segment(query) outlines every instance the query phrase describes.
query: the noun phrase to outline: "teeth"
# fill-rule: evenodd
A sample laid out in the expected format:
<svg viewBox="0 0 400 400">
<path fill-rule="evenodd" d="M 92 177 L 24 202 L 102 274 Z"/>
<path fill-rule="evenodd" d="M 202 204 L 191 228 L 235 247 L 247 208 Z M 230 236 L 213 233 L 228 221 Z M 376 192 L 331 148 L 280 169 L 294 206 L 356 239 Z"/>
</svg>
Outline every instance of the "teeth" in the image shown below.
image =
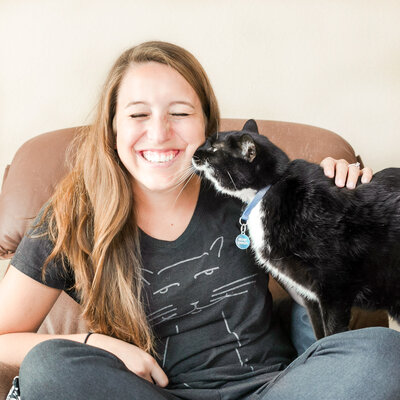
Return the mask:
<svg viewBox="0 0 400 400">
<path fill-rule="evenodd" d="M 142 154 L 144 158 L 148 161 L 155 163 L 162 163 L 170 161 L 176 157 L 177 152 L 175 151 L 164 152 L 160 152 L 144 151 Z"/>
</svg>

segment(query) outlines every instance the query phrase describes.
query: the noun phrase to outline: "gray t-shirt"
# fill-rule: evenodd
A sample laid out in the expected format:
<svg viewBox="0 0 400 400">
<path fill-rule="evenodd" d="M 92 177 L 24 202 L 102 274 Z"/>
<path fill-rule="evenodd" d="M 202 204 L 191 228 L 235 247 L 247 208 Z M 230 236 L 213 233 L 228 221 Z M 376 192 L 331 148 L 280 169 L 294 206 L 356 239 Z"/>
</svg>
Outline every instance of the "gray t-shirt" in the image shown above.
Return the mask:
<svg viewBox="0 0 400 400">
<path fill-rule="evenodd" d="M 223 382 L 243 382 L 264 376 L 269 379 L 289 364 L 295 354 L 272 315 L 272 300 L 268 287 L 268 275 L 256 265 L 250 250 L 239 250 L 235 244 L 235 238 L 240 232 L 239 221 L 242 205 L 238 200 L 218 194 L 203 182 L 198 201 L 193 217 L 185 231 L 176 241 L 157 240 L 140 231 L 143 265 L 144 299 L 147 315 L 156 337 L 156 344 L 159 363 L 169 378 L 171 387 L 213 388 L 220 387 Z M 22 241 L 12 262 L 14 266 L 34 279 L 40 281 L 42 264 L 51 250 L 51 243 L 44 237 L 36 239 L 26 236 Z M 72 269 L 65 274 L 57 263 L 51 263 L 46 276 L 46 285 L 64 290 L 79 302 L 79 297 L 71 288 L 74 282 Z"/>
</svg>

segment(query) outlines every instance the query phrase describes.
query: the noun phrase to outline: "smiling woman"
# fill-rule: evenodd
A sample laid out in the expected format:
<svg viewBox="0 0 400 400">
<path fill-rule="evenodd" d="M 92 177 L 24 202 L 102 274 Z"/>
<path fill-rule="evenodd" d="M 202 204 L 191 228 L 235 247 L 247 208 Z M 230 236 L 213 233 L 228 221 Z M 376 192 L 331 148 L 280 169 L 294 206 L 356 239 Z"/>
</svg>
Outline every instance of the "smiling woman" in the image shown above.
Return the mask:
<svg viewBox="0 0 400 400">
<path fill-rule="evenodd" d="M 124 52 L 114 64 L 106 81 L 93 125 L 82 130 L 73 147 L 75 156 L 71 171 L 57 188 L 18 247 L 10 268 L 0 283 L 0 362 L 20 366 L 20 393 L 25 400 L 63 397 L 103 399 L 136 397 L 145 400 L 245 399 L 254 396 L 261 399 L 290 398 L 306 399 L 333 398 L 366 398 L 365 375 L 378 371 L 386 378 L 372 384 L 385 400 L 399 391 L 398 354 L 393 349 L 400 349 L 400 337 L 379 329 L 350 332 L 315 344 L 294 363 L 295 351 L 273 310 L 267 275 L 257 266 L 251 253 L 239 250 L 234 244 L 242 204 L 239 200 L 220 195 L 189 171 L 194 150 L 219 127 L 219 113 L 216 98 L 203 68 L 189 52 L 175 45 L 163 42 L 146 42 Z M 45 335 L 35 333 L 62 290 L 82 305 L 83 314 L 91 331 L 87 334 Z M 349 164 L 343 160 L 344 172 L 339 177 L 346 178 Z M 330 159 L 329 166 L 334 167 L 337 161 Z M 270 387 L 278 396 L 269 396 Z"/>
<path fill-rule="evenodd" d="M 117 151 L 120 159 L 132 177 L 133 188 L 139 199 L 143 199 L 143 193 L 138 194 L 147 190 L 162 191 L 179 187 L 183 177 L 185 178 L 193 153 L 205 140 L 206 119 L 200 100 L 195 91 L 181 74 L 169 66 L 153 62 L 141 64 L 136 64 L 129 68 L 122 81 L 118 93 L 115 119 Z"/>
<path fill-rule="evenodd" d="M 192 54 L 176 45 L 163 42 L 147 42 L 126 51 L 118 59 L 108 75 L 93 124 L 80 132 L 73 146 L 76 155 L 71 173 L 63 180 L 35 222 L 35 226 L 21 244 L 7 276 L 1 282 L 1 295 L 8 297 L 5 288 L 28 286 L 25 293 L 35 293 L 30 287 L 33 283 L 42 293 L 35 297 L 43 300 L 29 320 L 25 319 L 24 307 L 2 303 L 8 313 L 15 309 L 13 320 L 1 317 L 0 332 L 33 331 L 41 322 L 58 296 L 60 288 L 64 288 L 83 305 L 83 312 L 91 330 L 121 340 L 135 344 L 134 348 L 148 353 L 154 349 L 153 333 L 146 318 L 142 295 L 142 268 L 139 239 L 139 230 L 169 241 L 179 236 L 188 224 L 195 208 L 200 187 L 199 180 L 195 177 L 187 184 L 191 155 L 206 136 L 216 130 L 219 122 L 219 112 L 216 98 L 204 70 Z M 13 364 L 19 365 L 30 347 L 45 339 L 35 336 L 11 356 Z M 25 262 L 27 252 L 34 254 L 39 263 L 35 266 Z M 160 372 L 156 382 L 165 384 L 165 374 Z M 83 341 L 79 335 L 68 338 Z"/>
</svg>

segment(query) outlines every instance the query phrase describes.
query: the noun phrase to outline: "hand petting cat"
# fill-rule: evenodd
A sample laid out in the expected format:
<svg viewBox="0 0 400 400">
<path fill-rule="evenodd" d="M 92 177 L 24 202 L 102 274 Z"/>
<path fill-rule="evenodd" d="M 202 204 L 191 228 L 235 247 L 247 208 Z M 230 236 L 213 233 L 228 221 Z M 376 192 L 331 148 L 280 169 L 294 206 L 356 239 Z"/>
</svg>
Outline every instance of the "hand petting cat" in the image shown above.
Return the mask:
<svg viewBox="0 0 400 400">
<path fill-rule="evenodd" d="M 331 157 L 327 157 L 322 160 L 320 164 L 324 171 L 324 173 L 327 177 L 331 178 L 335 177 L 335 182 L 336 186 L 341 187 L 345 186 L 349 189 L 353 189 L 355 188 L 359 178 L 361 175 L 361 183 L 366 183 L 370 182 L 372 178 L 373 172 L 371 168 L 367 167 L 360 169 L 358 163 L 354 164 L 349 164 L 345 159 L 336 160 Z"/>
</svg>

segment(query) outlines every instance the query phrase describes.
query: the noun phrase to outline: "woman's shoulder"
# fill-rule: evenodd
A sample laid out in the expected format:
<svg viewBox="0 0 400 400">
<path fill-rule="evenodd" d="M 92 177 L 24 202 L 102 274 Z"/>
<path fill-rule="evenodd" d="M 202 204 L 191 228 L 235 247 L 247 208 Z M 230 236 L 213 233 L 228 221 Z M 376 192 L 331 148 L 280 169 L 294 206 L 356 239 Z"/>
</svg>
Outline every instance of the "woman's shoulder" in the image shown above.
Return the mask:
<svg viewBox="0 0 400 400">
<path fill-rule="evenodd" d="M 49 231 L 49 226 L 51 214 L 51 207 L 47 204 L 42 208 L 34 219 L 18 246 L 15 254 L 10 263 L 17 269 L 35 280 L 48 286 L 64 290 L 71 285 L 72 279 L 71 271 L 67 260 L 56 257 L 50 260 L 47 264 L 44 277 L 43 274 L 43 267 L 54 248 L 54 244 Z"/>
</svg>

